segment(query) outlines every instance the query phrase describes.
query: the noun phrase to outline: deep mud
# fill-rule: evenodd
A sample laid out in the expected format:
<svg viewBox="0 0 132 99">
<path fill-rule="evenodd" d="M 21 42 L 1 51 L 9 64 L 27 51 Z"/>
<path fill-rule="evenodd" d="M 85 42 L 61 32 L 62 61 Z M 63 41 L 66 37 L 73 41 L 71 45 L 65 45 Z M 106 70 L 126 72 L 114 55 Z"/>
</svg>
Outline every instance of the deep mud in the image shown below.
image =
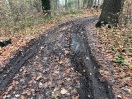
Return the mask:
<svg viewBox="0 0 132 99">
<path fill-rule="evenodd" d="M 90 27 L 97 19 L 97 17 L 87 17 L 89 18 L 75 19 L 58 25 L 58 26 L 54 27 L 30 42 L 29 41 L 29 45 L 19 52 L 17 54 L 14 58 L 10 59 L 9 63 L 0 71 L 0 82 L 1 98 L 18 98 L 25 97 L 25 99 L 29 98 L 38 99 L 50 99 L 54 98 L 59 99 L 114 99 L 114 95 L 112 93 L 111 86 L 105 81 L 100 81 L 101 76 L 98 71 L 99 67 L 97 63 L 94 59 L 91 54 L 90 49 L 88 42 L 88 37 L 87 32 L 91 31 L 86 31 L 86 27 Z M 65 93 L 60 92 L 65 90 Z"/>
</svg>

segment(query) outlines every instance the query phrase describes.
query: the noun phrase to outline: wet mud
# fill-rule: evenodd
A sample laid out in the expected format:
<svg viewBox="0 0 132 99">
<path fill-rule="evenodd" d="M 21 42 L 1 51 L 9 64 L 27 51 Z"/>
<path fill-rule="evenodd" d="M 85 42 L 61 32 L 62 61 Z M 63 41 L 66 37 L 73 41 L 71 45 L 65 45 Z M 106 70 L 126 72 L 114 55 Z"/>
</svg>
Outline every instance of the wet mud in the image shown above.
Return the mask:
<svg viewBox="0 0 132 99">
<path fill-rule="evenodd" d="M 91 54 L 88 40 L 88 36 L 86 27 L 90 27 L 93 23 L 93 22 L 97 21 L 97 17 L 89 17 L 87 18 L 83 18 L 71 20 L 60 24 L 52 28 L 41 35 L 37 38 L 30 41 L 29 44 L 16 54 L 13 58 L 9 60 L 5 67 L 0 70 L 0 84 L 1 96 L 8 99 L 13 98 L 19 95 L 24 95 L 25 98 L 42 99 L 50 99 L 54 98 L 59 99 L 114 99 L 114 95 L 113 95 L 111 87 L 106 80 L 102 81 L 99 79 L 103 76 L 99 73 L 99 68 L 98 63 Z M 18 82 L 13 88 L 9 90 L 9 86 L 14 80 Z M 32 90 L 30 94 L 23 93 L 27 88 Z M 64 88 L 67 93 L 60 93 Z M 32 80 L 33 78 L 33 83 L 30 85 L 28 82 Z M 23 67 L 27 71 L 25 72 L 21 70 Z M 42 79 L 38 79 L 37 75 L 42 75 L 38 77 Z M 3 93 L 7 91 L 7 93 Z"/>
</svg>

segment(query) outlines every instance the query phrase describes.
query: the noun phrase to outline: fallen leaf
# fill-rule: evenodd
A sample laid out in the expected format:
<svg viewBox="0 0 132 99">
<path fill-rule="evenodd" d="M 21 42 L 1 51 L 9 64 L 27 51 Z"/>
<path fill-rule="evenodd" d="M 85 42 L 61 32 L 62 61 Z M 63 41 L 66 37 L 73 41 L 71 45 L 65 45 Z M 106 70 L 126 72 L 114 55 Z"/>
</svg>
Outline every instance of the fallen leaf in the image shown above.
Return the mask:
<svg viewBox="0 0 132 99">
<path fill-rule="evenodd" d="M 61 92 L 61 94 L 66 94 L 68 91 L 66 89 L 62 89 Z"/>
<path fill-rule="evenodd" d="M 77 90 L 75 89 L 74 89 L 70 92 L 73 94 L 77 94 Z"/>
<path fill-rule="evenodd" d="M 13 87 L 13 86 L 9 86 L 8 89 L 8 93 Z"/>
<path fill-rule="evenodd" d="M 21 95 L 21 98 L 19 99 L 26 99 L 25 96 Z"/>
<path fill-rule="evenodd" d="M 64 51 L 66 56 L 68 54 L 70 53 L 70 52 L 66 50 Z"/>
<path fill-rule="evenodd" d="M 36 79 L 36 81 L 40 80 L 42 77 L 42 75 L 39 75 Z"/>
<path fill-rule="evenodd" d="M 28 96 L 31 95 L 31 91 L 29 90 L 30 89 L 26 90 L 26 93 Z"/>
<path fill-rule="evenodd" d="M 16 99 L 17 98 L 21 96 L 18 94 L 15 95 Z"/>
<path fill-rule="evenodd" d="M 40 87 L 38 88 L 42 88 L 44 86 L 42 82 L 39 82 L 38 86 Z"/>
<path fill-rule="evenodd" d="M 71 70 L 72 69 L 67 69 L 66 72 L 66 74 L 70 74 Z"/>
<path fill-rule="evenodd" d="M 57 63 L 61 64 L 64 62 L 60 61 Z"/>
</svg>

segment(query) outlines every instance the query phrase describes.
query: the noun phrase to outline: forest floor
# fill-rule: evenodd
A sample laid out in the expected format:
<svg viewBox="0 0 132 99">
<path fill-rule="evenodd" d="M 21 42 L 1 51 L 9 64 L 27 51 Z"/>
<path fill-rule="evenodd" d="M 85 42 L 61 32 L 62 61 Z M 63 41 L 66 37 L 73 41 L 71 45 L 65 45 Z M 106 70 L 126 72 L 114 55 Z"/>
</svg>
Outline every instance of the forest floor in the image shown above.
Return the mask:
<svg viewBox="0 0 132 99">
<path fill-rule="evenodd" d="M 106 38 L 106 34 L 99 34 L 103 31 L 106 31 L 105 28 L 99 29 L 95 29 L 94 25 L 97 20 L 97 18 L 92 17 L 88 17 L 88 13 L 84 15 L 78 15 L 84 18 L 77 18 L 71 21 L 68 21 L 58 25 L 54 24 L 47 24 L 40 29 L 38 29 L 36 33 L 32 34 L 25 34 L 27 35 L 20 34 L 13 37 L 13 44 L 7 46 L 1 49 L 0 62 L 1 62 L 0 75 L 0 90 L 1 88 L 0 98 L 16 98 L 26 99 L 31 97 L 35 99 L 40 98 L 44 98 L 49 99 L 53 98 L 57 99 L 61 98 L 62 99 L 91 99 L 101 97 L 97 99 L 113 99 L 115 94 L 115 98 L 120 99 L 131 99 L 132 95 L 132 74 L 130 65 L 125 63 L 124 67 L 119 66 L 117 61 L 115 64 L 114 57 L 115 57 L 110 50 L 111 46 L 108 46 L 109 43 Z M 111 85 L 113 90 L 113 94 L 111 91 Z M 131 59 L 131 56 L 128 57 Z"/>
</svg>

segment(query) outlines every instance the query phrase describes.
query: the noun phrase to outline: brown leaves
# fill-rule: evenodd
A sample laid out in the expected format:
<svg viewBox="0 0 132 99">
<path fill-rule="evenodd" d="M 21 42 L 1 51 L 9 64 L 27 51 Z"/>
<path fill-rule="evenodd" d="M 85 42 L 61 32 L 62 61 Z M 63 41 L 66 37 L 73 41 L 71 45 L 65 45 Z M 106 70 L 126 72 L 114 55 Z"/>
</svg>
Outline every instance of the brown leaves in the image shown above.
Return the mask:
<svg viewBox="0 0 132 99">
<path fill-rule="evenodd" d="M 107 78 L 111 79 L 111 81 L 115 83 L 113 84 L 114 90 L 117 96 L 117 99 L 126 99 L 126 97 L 130 97 L 132 96 L 129 92 L 131 89 L 132 91 L 132 81 L 131 77 L 132 77 L 131 71 L 132 61 L 132 55 L 131 57 L 132 52 L 129 49 L 132 47 L 129 45 L 132 45 L 131 38 L 132 36 L 129 27 L 122 27 L 107 29 L 106 27 L 102 27 L 102 28 L 97 30 L 96 34 L 93 36 L 98 39 L 97 43 L 100 42 L 97 45 L 99 51 L 98 52 L 103 54 L 103 58 L 109 62 L 111 64 L 107 66 L 107 65 L 104 64 L 103 66 L 102 61 L 104 61 L 100 59 L 102 59 L 101 57 L 95 58 L 100 61 L 102 66 L 102 70 L 100 70 L 100 72 L 103 76 L 103 77 L 107 79 Z M 119 54 L 122 54 L 124 60 L 121 62 L 124 62 L 124 66 L 119 66 L 119 64 L 115 63 L 114 62 L 116 58 Z M 127 96 L 126 94 L 125 92 L 127 92 Z M 121 95 L 124 94 L 125 96 Z M 99 79 L 102 80 L 102 78 Z"/>
<path fill-rule="evenodd" d="M 67 90 L 63 88 L 60 92 L 62 95 L 67 94 L 68 91 Z"/>
<path fill-rule="evenodd" d="M 31 94 L 31 90 L 28 88 L 25 90 L 20 94 L 25 95 L 26 95 L 30 96 Z"/>
<path fill-rule="evenodd" d="M 13 86 L 9 86 L 8 89 L 8 91 L 12 90 Z"/>
<path fill-rule="evenodd" d="M 24 95 L 21 95 L 21 99 L 26 99 Z"/>
<path fill-rule="evenodd" d="M 71 69 L 67 69 L 66 72 L 68 74 L 72 73 L 71 72 Z"/>
</svg>

